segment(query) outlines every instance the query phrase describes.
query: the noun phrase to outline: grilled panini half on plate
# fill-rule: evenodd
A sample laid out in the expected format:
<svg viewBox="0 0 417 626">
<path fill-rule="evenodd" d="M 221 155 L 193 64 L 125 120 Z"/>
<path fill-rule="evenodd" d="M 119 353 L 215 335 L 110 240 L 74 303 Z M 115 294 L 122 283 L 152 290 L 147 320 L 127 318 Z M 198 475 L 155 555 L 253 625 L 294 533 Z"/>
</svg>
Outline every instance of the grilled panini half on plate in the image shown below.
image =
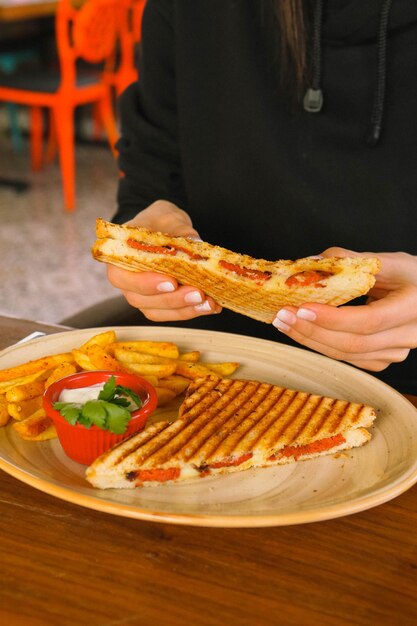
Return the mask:
<svg viewBox="0 0 417 626">
<path fill-rule="evenodd" d="M 155 423 L 140 433 L 126 440 L 101 456 L 87 469 L 86 476 L 89 482 L 99 488 L 127 488 L 226 473 L 308 459 L 360 446 L 372 437 L 366 429 L 371 426 L 377 414 L 372 407 L 361 404 L 284 388 L 270 384 L 247 380 L 224 379 L 211 375 L 193 381 L 180 408 L 178 419 L 172 422 L 164 421 Z"/>
<path fill-rule="evenodd" d="M 332 258 L 267 261 L 240 254 L 203 242 L 194 241 L 181 237 L 174 237 L 142 228 L 113 224 L 98 218 L 96 230 L 98 238 L 91 251 L 95 259 L 133 271 L 155 271 L 167 274 L 175 278 L 182 284 L 198 287 L 222 306 L 260 321 L 271 323 L 279 309 L 287 305 L 299 305 L 308 301 L 334 305 L 340 305 L 368 292 L 375 282 L 375 276 L 382 265 L 376 257 Z"/>
</svg>

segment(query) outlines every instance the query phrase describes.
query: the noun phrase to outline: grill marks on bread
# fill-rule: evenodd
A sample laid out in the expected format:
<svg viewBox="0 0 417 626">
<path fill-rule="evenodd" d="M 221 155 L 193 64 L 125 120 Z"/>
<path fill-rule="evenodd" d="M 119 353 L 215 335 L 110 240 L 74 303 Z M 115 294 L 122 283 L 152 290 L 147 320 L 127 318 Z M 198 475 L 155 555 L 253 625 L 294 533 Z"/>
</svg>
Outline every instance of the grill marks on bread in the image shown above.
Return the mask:
<svg viewBox="0 0 417 626">
<path fill-rule="evenodd" d="M 361 404 L 356 404 L 283 388 L 265 383 L 253 381 L 225 379 L 211 376 L 192 382 L 182 406 L 179 419 L 173 422 L 157 422 L 131 440 L 131 447 L 126 441 L 124 448 L 113 462 L 115 466 L 131 455 L 135 456 L 135 465 L 145 469 L 174 465 L 186 462 L 199 466 L 252 453 L 256 449 L 269 454 L 295 442 L 299 445 L 333 436 L 343 432 L 345 422 L 351 426 L 359 423 L 366 407 Z"/>
<path fill-rule="evenodd" d="M 96 231 L 98 238 L 93 247 L 92 254 L 97 260 L 116 265 L 132 271 L 158 271 L 173 276 L 179 283 L 196 286 L 224 307 L 263 322 L 271 323 L 279 309 L 287 305 L 298 306 L 306 302 L 319 302 L 338 306 L 368 292 L 375 282 L 374 274 L 378 272 L 381 266 L 379 260 L 373 257 L 304 259 L 271 261 L 255 258 L 204 242 L 192 241 L 182 237 L 175 237 L 138 227 L 117 225 L 98 219 Z"/>
<path fill-rule="evenodd" d="M 375 410 L 369 406 L 284 388 L 278 386 L 251 380 L 223 379 L 213 374 L 193 381 L 181 406 L 179 418 L 174 422 L 165 421 L 155 423 L 140 433 L 122 442 L 96 460 L 86 471 L 86 477 L 95 487 L 104 488 L 114 487 L 125 488 L 222 473 L 227 473 L 246 469 L 286 463 L 360 446 L 366 443 L 372 437 L 366 428 L 371 426 L 376 416 Z"/>
<path fill-rule="evenodd" d="M 191 385 L 181 413 L 182 419 L 209 420 L 202 432 L 207 440 L 203 442 L 203 437 L 189 448 L 188 460 L 197 463 L 204 458 L 207 462 L 241 455 L 256 450 L 277 450 L 296 441 L 298 445 L 341 433 L 347 423 L 351 426 L 358 424 L 362 415 L 367 413 L 367 409 L 361 404 L 327 398 L 299 391 L 295 391 L 268 384 L 251 381 L 225 380 L 219 381 L 210 376 L 201 387 L 195 382 L 196 392 Z"/>
</svg>

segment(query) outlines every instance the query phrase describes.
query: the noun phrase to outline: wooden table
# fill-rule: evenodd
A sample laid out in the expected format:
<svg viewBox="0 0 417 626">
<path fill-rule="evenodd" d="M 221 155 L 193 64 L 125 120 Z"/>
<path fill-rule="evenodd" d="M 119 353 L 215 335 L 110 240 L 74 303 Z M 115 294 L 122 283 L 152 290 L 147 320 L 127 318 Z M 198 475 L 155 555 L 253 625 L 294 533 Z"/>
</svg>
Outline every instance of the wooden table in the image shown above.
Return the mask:
<svg viewBox="0 0 417 626">
<path fill-rule="evenodd" d="M 256 529 L 218 529 L 151 523 L 109 515 L 69 504 L 34 489 L 0 471 L 0 623 L 9 626 L 248 626 L 362 625 L 414 626 L 417 622 L 417 486 L 388 503 L 361 513 L 329 521 L 296 526 Z M 51 333 L 63 329 L 0 316 L 0 347 L 4 347 L 35 330 Z"/>
<path fill-rule="evenodd" d="M 58 0 L 0 0 L 0 22 L 12 22 L 36 19 L 45 17 L 49 17 L 55 14 L 58 3 Z M 86 0 L 75 0 L 73 4 L 78 7 L 80 5 Z"/>
<path fill-rule="evenodd" d="M 0 3 L 0 21 L 7 22 L 12 22 L 20 20 L 25 20 L 34 19 L 51 16 L 56 12 L 57 0 L 21 0 L 17 1 L 9 0 L 2 0 Z"/>
</svg>

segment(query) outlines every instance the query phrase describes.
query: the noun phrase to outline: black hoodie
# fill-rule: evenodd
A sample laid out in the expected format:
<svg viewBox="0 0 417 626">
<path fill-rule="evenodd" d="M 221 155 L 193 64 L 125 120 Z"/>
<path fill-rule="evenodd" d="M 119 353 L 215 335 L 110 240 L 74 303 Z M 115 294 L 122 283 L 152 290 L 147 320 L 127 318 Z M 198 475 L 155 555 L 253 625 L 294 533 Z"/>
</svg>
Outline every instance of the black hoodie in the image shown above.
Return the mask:
<svg viewBox="0 0 417 626">
<path fill-rule="evenodd" d="M 295 258 L 315 254 L 335 245 L 359 251 L 404 251 L 417 254 L 416 222 L 417 178 L 417 0 L 382 0 L 324 0 L 322 16 L 315 29 L 320 55 L 318 75 L 324 103 L 319 113 L 307 112 L 282 77 L 279 62 L 279 30 L 270 0 L 149 0 L 144 14 L 140 80 L 126 91 L 121 100 L 122 137 L 119 143 L 120 167 L 125 175 L 119 186 L 117 222 L 124 222 L 156 199 L 169 199 L 189 212 L 202 239 L 266 259 Z M 225 311 L 220 315 L 186 323 L 286 341 L 274 328 Z M 380 376 L 401 390 L 417 391 L 417 361 L 414 354 L 403 364 L 392 366 Z M 373 127 L 376 98 L 380 97 L 380 135 L 374 146 L 367 141 Z M 381 28 L 381 12 L 386 10 L 387 24 Z M 386 79 L 381 90 L 381 77 Z"/>
</svg>

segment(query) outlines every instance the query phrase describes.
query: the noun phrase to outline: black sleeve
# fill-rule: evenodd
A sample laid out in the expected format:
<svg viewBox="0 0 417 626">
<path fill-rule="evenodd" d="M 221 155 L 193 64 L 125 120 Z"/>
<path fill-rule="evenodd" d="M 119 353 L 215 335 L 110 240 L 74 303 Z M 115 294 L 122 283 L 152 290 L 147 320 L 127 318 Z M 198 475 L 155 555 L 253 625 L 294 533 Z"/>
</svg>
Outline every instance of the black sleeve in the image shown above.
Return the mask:
<svg viewBox="0 0 417 626">
<path fill-rule="evenodd" d="M 121 136 L 117 145 L 121 175 L 117 194 L 118 211 L 112 220 L 117 223 L 124 223 L 157 199 L 169 200 L 187 211 L 187 202 L 182 177 L 177 128 L 175 70 L 174 57 L 173 0 L 148 0 L 143 16 L 142 33 L 142 43 L 139 66 L 139 81 L 129 86 L 120 98 Z"/>
</svg>

